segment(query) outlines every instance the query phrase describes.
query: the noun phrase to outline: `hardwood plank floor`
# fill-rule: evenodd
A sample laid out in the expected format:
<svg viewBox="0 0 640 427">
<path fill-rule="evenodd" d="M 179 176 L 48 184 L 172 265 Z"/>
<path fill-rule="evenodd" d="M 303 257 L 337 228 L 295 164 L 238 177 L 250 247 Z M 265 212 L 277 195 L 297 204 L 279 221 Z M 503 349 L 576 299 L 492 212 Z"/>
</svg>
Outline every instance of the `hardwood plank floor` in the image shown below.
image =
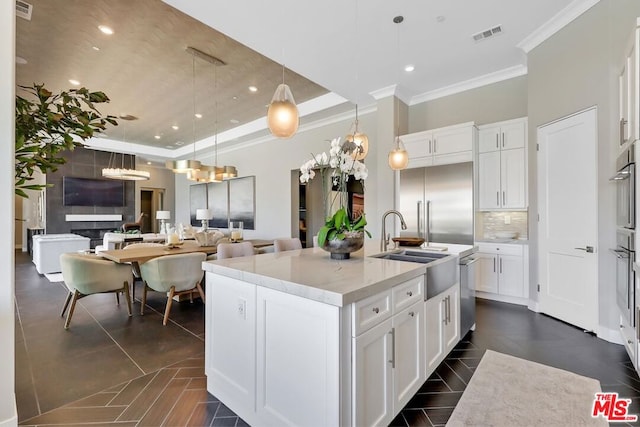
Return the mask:
<svg viewBox="0 0 640 427">
<path fill-rule="evenodd" d="M 248 425 L 207 391 L 204 373 L 204 310 L 200 302 L 174 304 L 168 326 L 162 329 L 161 321 L 165 296 L 150 292 L 147 314 L 130 318 L 115 303 L 113 295 L 89 297 L 80 301 L 69 331 L 64 331 L 59 313 L 66 294 L 65 288 L 38 275 L 28 256 L 18 252 L 16 258 L 16 392 L 20 424 L 26 426 L 231 426 L 240 427 Z M 461 341 L 390 425 L 397 426 L 445 426 L 486 349 L 490 349 L 598 379 L 604 391 L 614 391 L 632 400 L 630 413 L 640 414 L 640 381 L 622 346 L 611 344 L 548 316 L 531 312 L 525 307 L 477 299 L 477 328 Z"/>
</svg>

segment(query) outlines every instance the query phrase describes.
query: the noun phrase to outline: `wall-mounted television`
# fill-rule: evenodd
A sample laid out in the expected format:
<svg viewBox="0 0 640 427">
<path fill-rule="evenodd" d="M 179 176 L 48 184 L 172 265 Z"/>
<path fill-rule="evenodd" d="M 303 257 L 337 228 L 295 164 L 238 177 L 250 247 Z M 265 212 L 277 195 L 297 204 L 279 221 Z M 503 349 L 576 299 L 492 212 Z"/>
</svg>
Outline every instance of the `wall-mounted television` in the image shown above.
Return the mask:
<svg viewBox="0 0 640 427">
<path fill-rule="evenodd" d="M 125 206 L 124 185 L 124 181 L 102 179 L 63 176 L 63 206 L 94 206 L 117 207 Z"/>
</svg>

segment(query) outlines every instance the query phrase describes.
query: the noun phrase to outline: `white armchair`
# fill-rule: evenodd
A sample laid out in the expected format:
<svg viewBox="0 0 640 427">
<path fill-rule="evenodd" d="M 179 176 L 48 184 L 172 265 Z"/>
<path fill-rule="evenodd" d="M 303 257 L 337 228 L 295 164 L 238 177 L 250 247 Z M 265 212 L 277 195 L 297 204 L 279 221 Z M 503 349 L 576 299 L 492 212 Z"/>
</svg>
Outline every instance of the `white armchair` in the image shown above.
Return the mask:
<svg viewBox="0 0 640 427">
<path fill-rule="evenodd" d="M 67 307 L 71 304 L 64 327 L 68 330 L 77 300 L 89 295 L 99 293 L 115 293 L 124 292 L 127 302 L 128 313 L 131 317 L 131 301 L 129 297 L 129 284 L 133 278 L 130 266 L 123 264 L 118 264 L 93 255 L 88 255 L 73 253 L 64 253 L 59 256 L 63 280 L 69 291 L 60 316 L 64 316 Z"/>
<path fill-rule="evenodd" d="M 148 288 L 160 292 L 168 293 L 163 322 L 163 326 L 167 323 L 174 295 L 189 294 L 196 290 L 199 294 L 204 304 L 205 296 L 200 283 L 203 277 L 204 272 L 202 268 L 202 263 L 206 258 L 206 254 L 202 253 L 188 253 L 186 254 L 168 255 L 152 259 L 140 265 L 140 271 L 145 284 L 143 292 L 141 308 L 141 315 L 144 315 L 144 309 L 146 302 L 147 292 Z"/>
</svg>

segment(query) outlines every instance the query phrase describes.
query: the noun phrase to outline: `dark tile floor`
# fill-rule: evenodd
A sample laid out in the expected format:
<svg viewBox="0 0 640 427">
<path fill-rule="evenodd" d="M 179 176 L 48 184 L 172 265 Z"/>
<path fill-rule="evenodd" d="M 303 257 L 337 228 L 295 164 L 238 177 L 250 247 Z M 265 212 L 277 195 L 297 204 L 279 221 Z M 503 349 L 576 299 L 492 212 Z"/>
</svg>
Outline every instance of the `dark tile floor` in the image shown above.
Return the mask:
<svg viewBox="0 0 640 427">
<path fill-rule="evenodd" d="M 161 314 L 165 299 L 163 295 L 151 293 L 147 315 L 139 316 L 139 301 L 134 305 L 134 317 L 128 318 L 125 306 L 116 306 L 113 295 L 93 296 L 81 300 L 69 331 L 64 331 L 59 313 L 66 291 L 63 285 L 51 283 L 37 273 L 26 254 L 16 253 L 16 392 L 20 425 L 160 426 L 207 425 L 244 426 L 244 422 L 206 391 L 203 369 L 204 310 L 200 302 L 175 304 L 169 326 L 162 328 Z M 629 413 L 640 414 L 640 382 L 622 346 L 610 344 L 569 325 L 523 307 L 478 299 L 477 304 L 477 329 L 461 341 L 390 425 L 397 426 L 438 426 L 445 425 L 486 349 L 490 349 L 598 379 L 604 391 L 616 391 L 623 397 L 633 399 Z"/>
</svg>

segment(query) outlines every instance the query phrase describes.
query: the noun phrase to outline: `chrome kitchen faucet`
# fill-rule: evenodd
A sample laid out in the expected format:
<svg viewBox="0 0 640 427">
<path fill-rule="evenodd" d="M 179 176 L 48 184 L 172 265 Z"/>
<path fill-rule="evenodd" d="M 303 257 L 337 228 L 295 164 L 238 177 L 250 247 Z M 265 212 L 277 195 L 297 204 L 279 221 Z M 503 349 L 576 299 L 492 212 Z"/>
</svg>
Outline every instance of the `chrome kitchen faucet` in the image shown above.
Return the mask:
<svg viewBox="0 0 640 427">
<path fill-rule="evenodd" d="M 390 237 L 386 232 L 386 226 L 385 222 L 386 218 L 389 214 L 396 214 L 400 218 L 402 230 L 406 230 L 407 226 L 404 219 L 402 214 L 396 210 L 388 210 L 383 214 L 382 219 L 382 230 L 380 250 L 383 252 L 387 250 L 387 247 L 389 243 Z"/>
</svg>

